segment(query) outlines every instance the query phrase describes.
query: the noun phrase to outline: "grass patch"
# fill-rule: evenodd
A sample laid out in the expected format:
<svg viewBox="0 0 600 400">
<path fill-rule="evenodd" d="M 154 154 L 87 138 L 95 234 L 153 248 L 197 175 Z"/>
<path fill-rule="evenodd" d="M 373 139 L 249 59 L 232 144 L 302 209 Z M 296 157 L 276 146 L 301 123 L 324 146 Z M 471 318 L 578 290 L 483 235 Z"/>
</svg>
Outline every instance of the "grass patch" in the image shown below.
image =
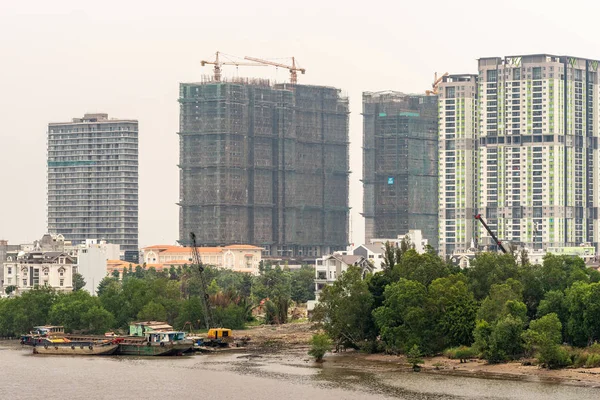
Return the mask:
<svg viewBox="0 0 600 400">
<path fill-rule="evenodd" d="M 466 360 L 477 357 L 478 353 L 473 347 L 462 346 L 458 347 L 450 348 L 444 350 L 443 355 L 451 359 L 458 359 L 462 362 L 466 362 Z"/>
</svg>

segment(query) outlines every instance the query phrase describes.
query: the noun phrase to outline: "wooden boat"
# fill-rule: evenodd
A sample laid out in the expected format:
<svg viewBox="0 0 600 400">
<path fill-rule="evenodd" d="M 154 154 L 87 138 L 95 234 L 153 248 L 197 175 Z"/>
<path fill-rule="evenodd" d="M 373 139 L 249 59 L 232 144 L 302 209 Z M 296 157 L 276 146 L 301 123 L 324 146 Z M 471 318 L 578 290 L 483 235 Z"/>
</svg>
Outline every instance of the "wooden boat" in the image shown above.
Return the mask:
<svg viewBox="0 0 600 400">
<path fill-rule="evenodd" d="M 38 344 L 33 347 L 33 354 L 40 354 L 65 355 L 109 355 L 115 353 L 119 346 L 117 343 L 113 343 L 112 341 L 98 342 L 53 341 L 48 341 L 43 344 Z"/>
<path fill-rule="evenodd" d="M 192 350 L 193 346 L 193 342 L 185 338 L 185 332 L 165 331 L 145 333 L 145 337 L 130 336 L 116 339 L 119 344 L 116 354 L 121 355 L 150 356 L 166 356 L 179 355 Z"/>
</svg>

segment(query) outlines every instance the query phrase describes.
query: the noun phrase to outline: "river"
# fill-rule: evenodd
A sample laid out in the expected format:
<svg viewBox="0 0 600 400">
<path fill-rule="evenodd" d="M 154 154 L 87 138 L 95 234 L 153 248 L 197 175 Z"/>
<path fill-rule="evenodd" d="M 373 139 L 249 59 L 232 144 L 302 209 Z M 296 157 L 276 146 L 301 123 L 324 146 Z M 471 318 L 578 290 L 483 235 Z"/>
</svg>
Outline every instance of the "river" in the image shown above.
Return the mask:
<svg viewBox="0 0 600 400">
<path fill-rule="evenodd" d="M 552 383 L 504 380 L 382 370 L 377 371 L 357 365 L 350 368 L 328 363 L 318 366 L 304 358 L 297 358 L 293 364 L 287 355 L 274 355 L 256 356 L 239 353 L 227 353 L 161 358 L 61 356 L 31 355 L 31 349 L 0 345 L 0 398 L 14 400 L 42 398 L 47 399 L 213 399 L 218 400 L 275 399 L 279 400 L 312 399 L 384 399 L 393 398 L 418 400 L 459 399 L 558 399 L 597 400 L 600 396 L 600 389 L 564 385 Z"/>
</svg>

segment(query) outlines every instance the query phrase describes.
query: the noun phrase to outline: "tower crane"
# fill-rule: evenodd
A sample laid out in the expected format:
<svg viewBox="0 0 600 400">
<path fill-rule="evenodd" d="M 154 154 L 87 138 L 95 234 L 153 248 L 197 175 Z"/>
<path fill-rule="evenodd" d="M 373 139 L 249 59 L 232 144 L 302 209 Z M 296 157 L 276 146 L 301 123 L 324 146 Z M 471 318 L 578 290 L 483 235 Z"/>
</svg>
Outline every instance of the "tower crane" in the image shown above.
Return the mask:
<svg viewBox="0 0 600 400">
<path fill-rule="evenodd" d="M 292 57 L 292 65 L 288 65 L 275 62 L 247 56 L 244 59 L 267 65 L 289 69 L 290 73 L 290 83 L 297 84 L 297 72 L 299 71 L 303 74 L 305 74 L 306 69 L 297 67 L 295 61 L 295 57 Z"/>
<path fill-rule="evenodd" d="M 204 318 L 207 330 L 213 328 L 213 324 L 214 322 L 211 309 L 209 303 L 209 297 L 207 289 L 206 279 L 204 273 L 204 267 L 200 258 L 199 254 L 196 240 L 196 236 L 194 232 L 190 232 L 190 236 L 192 247 L 193 256 L 193 260 L 200 273 L 201 290 L 202 292 L 201 294 L 202 306 L 204 313 Z"/>
<path fill-rule="evenodd" d="M 218 50 L 216 54 L 215 60 L 213 61 L 201 60 L 201 66 L 204 66 L 208 64 L 214 65 L 214 80 L 219 83 L 221 80 L 222 65 L 248 66 L 256 66 L 263 67 L 267 65 L 259 63 L 248 63 L 233 61 L 221 61 L 219 57 L 220 53 Z"/>
<path fill-rule="evenodd" d="M 434 81 L 432 84 L 432 90 L 428 90 L 426 91 L 426 95 L 436 95 L 438 94 L 439 84 L 442 82 L 443 78 L 449 75 L 446 71 L 442 76 L 438 78 L 437 73 L 438 72 L 435 72 L 434 77 Z"/>
</svg>

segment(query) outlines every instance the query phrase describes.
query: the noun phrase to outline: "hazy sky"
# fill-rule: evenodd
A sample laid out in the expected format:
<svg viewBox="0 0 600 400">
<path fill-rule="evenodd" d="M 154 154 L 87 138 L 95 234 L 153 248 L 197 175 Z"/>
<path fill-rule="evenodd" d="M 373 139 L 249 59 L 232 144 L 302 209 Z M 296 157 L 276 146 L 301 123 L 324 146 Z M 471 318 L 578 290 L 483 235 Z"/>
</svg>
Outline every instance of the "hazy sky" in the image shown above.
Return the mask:
<svg viewBox="0 0 600 400">
<path fill-rule="evenodd" d="M 0 0 L 0 236 L 15 244 L 40 238 L 46 229 L 46 130 L 48 122 L 68 121 L 87 112 L 106 112 L 112 117 L 139 119 L 140 147 L 139 244 L 174 243 L 178 236 L 178 135 L 178 83 L 199 81 L 202 75 L 212 73 L 209 67 L 200 67 L 200 60 L 212 57 L 217 50 L 233 55 L 266 58 L 295 56 L 307 73 L 299 76 L 299 83 L 336 86 L 350 96 L 351 183 L 350 198 L 354 243 L 363 242 L 365 224 L 362 218 L 361 153 L 362 137 L 361 92 L 391 90 L 422 93 L 430 86 L 434 72 L 476 73 L 478 57 L 537 53 L 566 54 L 600 60 L 598 25 L 600 6 L 590 1 L 565 2 L 514 0 L 492 2 L 476 1 L 253 1 L 159 1 Z M 283 81 L 289 79 L 287 69 L 225 67 L 225 76 L 256 76 Z"/>
</svg>

